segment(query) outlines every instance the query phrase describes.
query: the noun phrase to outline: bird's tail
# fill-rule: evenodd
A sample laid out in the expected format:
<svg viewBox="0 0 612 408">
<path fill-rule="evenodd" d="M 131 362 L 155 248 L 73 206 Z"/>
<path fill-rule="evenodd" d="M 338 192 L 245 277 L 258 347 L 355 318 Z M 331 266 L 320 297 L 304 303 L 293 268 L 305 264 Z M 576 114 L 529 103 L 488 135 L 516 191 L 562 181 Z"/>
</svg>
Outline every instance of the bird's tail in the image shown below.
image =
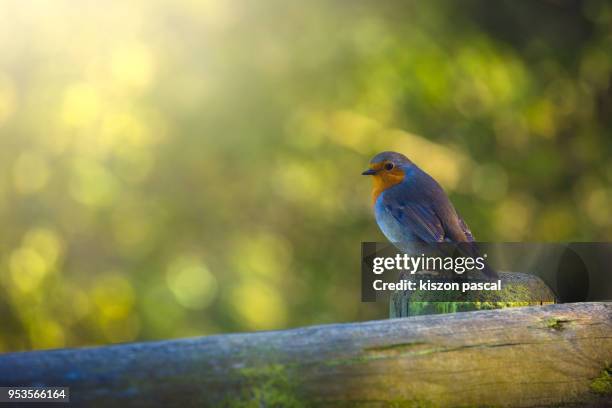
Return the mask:
<svg viewBox="0 0 612 408">
<path fill-rule="evenodd" d="M 457 244 L 457 250 L 461 255 L 470 257 L 474 259 L 479 258 L 483 259 L 484 268 L 482 269 L 482 273 L 488 278 L 492 279 L 496 279 L 499 277 L 497 273 L 491 266 L 487 260 L 482 256 L 480 251 L 476 242 L 473 241 L 469 242 L 462 242 Z"/>
</svg>

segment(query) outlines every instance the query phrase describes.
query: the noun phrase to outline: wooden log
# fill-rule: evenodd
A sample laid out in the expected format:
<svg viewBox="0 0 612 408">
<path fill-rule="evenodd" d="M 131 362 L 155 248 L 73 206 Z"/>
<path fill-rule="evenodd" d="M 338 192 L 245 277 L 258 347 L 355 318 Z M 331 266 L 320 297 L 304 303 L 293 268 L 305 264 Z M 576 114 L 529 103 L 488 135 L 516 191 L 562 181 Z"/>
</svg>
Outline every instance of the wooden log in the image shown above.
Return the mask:
<svg viewBox="0 0 612 408">
<path fill-rule="evenodd" d="M 458 291 L 396 291 L 390 297 L 390 318 L 478 310 L 484 310 L 504 308 L 552 304 L 556 302 L 556 297 L 553 291 L 537 276 L 530 274 L 511 272 L 498 272 L 502 289 L 498 291 L 483 291 L 462 293 Z M 448 277 L 440 278 L 436 272 L 423 271 L 415 274 L 402 274 L 399 279 L 418 280 L 431 280 L 439 282 L 452 282 Z M 465 281 L 476 280 L 482 277 L 471 278 L 466 276 Z"/>
<path fill-rule="evenodd" d="M 113 407 L 179 406 L 276 407 L 333 406 L 402 407 L 490 406 L 505 407 L 582 406 L 604 406 L 612 401 L 611 363 L 612 359 L 612 303 L 579 303 L 425 316 L 358 323 L 319 326 L 281 331 L 209 336 L 202 338 L 90 348 L 5 354 L 0 356 L 0 386 L 68 386 L 75 406 Z"/>
</svg>

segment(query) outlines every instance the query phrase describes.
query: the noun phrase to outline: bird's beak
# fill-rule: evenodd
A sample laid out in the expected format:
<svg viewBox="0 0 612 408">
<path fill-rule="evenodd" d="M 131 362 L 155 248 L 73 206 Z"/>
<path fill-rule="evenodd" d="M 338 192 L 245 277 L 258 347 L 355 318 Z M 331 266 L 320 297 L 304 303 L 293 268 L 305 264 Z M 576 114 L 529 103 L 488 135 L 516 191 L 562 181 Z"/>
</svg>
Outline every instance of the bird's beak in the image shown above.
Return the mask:
<svg viewBox="0 0 612 408">
<path fill-rule="evenodd" d="M 363 175 L 374 175 L 379 171 L 371 168 L 366 170 L 361 173 Z"/>
</svg>

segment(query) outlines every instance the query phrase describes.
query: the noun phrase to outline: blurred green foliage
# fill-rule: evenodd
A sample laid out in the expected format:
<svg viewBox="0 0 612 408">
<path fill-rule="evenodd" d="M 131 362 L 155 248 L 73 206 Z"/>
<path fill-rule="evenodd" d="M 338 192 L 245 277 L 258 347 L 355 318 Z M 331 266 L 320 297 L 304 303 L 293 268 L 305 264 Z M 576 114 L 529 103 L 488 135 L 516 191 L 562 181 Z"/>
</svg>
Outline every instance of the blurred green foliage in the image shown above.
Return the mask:
<svg viewBox="0 0 612 408">
<path fill-rule="evenodd" d="M 382 240 L 370 210 L 369 180 L 359 176 L 372 155 L 382 150 L 401 150 L 439 180 L 479 240 L 609 240 L 612 236 L 612 142 L 611 137 L 612 3 L 604 1 L 408 1 L 302 2 L 230 0 L 222 1 L 74 1 L 0 0 L 0 350 L 8 351 L 177 337 L 385 317 L 385 308 L 360 303 L 360 241 Z"/>
</svg>

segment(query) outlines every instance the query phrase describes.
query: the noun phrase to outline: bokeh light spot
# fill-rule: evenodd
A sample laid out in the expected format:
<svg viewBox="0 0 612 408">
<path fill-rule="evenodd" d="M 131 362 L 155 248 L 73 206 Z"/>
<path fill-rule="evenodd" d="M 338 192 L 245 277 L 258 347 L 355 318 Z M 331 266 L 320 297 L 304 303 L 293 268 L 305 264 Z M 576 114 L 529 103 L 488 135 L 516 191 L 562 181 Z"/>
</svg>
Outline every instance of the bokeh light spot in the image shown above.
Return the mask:
<svg viewBox="0 0 612 408">
<path fill-rule="evenodd" d="M 65 90 L 62 111 L 62 117 L 65 124 L 71 127 L 79 128 L 92 124 L 95 119 L 99 116 L 101 107 L 100 96 L 98 92 L 92 85 L 85 83 L 79 83 L 70 86 Z"/>
<path fill-rule="evenodd" d="M 9 263 L 12 281 L 14 286 L 22 292 L 30 292 L 36 289 L 49 271 L 50 265 L 44 257 L 35 250 L 27 247 L 21 247 L 12 252 Z"/>
<path fill-rule="evenodd" d="M 531 229 L 532 219 L 535 205 L 532 200 L 528 197 L 520 195 L 516 195 L 505 199 L 500 203 L 494 213 L 493 217 L 497 240 L 501 242 L 506 241 L 519 241 L 527 236 Z"/>
<path fill-rule="evenodd" d="M 239 271 L 246 276 L 250 276 L 254 274 L 271 279 L 275 279 L 279 278 L 288 271 L 292 258 L 292 250 L 291 245 L 287 240 L 280 236 L 271 232 L 261 232 L 248 237 L 241 238 L 236 244 L 234 252 L 241 255 L 235 259 L 235 269 Z"/>
<path fill-rule="evenodd" d="M 472 186 L 473 190 L 477 195 L 486 200 L 495 201 L 504 197 L 508 188 L 508 178 L 504 169 L 500 165 L 490 163 L 481 165 L 476 168 L 472 177 Z"/>
<path fill-rule="evenodd" d="M 115 199 L 118 192 L 119 186 L 117 181 L 110 171 L 100 164 L 94 161 L 76 160 L 73 164 L 73 177 L 70 184 L 70 191 L 73 198 L 77 201 L 88 206 L 104 206 L 112 204 Z"/>
<path fill-rule="evenodd" d="M 64 249 L 63 241 L 59 234 L 48 228 L 39 227 L 29 230 L 25 235 L 23 241 L 25 246 L 33 249 L 43 256 L 46 262 L 51 265 L 55 264 L 63 253 Z"/>
<path fill-rule="evenodd" d="M 48 318 L 38 318 L 31 321 L 29 325 L 30 341 L 34 349 L 47 349 L 60 348 L 65 346 L 65 335 L 64 330 L 60 324 Z"/>
<path fill-rule="evenodd" d="M 209 305 L 214 299 L 217 292 L 217 280 L 204 263 L 196 257 L 190 256 L 179 256 L 171 262 L 167 269 L 166 278 L 167 284 L 174 295 L 178 303 L 187 308 L 192 309 L 202 309 Z"/>
<path fill-rule="evenodd" d="M 134 291 L 132 285 L 125 276 L 118 272 L 111 272 L 98 277 L 96 279 L 92 293 L 93 300 L 97 308 L 100 321 L 105 322 L 109 320 L 119 320 L 127 318 L 130 314 L 134 305 Z"/>
<path fill-rule="evenodd" d="M 248 328 L 259 330 L 280 328 L 286 321 L 287 317 L 286 304 L 279 291 L 262 281 L 251 279 L 247 279 L 232 291 L 232 303 L 239 317 Z"/>
</svg>

